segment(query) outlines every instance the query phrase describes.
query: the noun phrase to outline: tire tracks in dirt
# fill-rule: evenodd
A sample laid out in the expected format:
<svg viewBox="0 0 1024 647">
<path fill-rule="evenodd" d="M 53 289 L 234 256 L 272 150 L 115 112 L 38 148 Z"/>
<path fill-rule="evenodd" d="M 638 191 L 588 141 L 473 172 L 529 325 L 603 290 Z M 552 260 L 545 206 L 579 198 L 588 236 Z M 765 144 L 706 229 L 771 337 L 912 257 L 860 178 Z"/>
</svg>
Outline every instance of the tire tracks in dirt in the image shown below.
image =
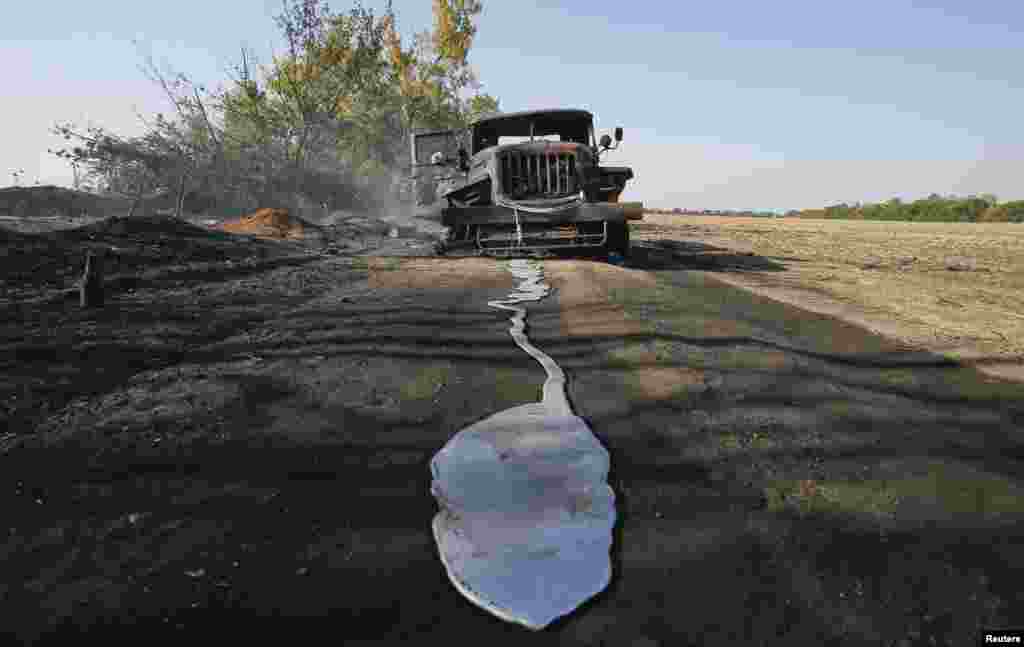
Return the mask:
<svg viewBox="0 0 1024 647">
<path fill-rule="evenodd" d="M 527 309 L 530 340 L 564 368 L 573 405 L 609 451 L 620 522 L 614 530 L 612 581 L 604 592 L 530 639 L 540 645 L 637 644 L 639 632 L 655 644 L 755 642 L 780 646 L 844 640 L 852 644 L 966 640 L 978 624 L 1004 624 L 1022 612 L 1018 582 L 1005 564 L 1023 560 L 1024 527 L 998 510 L 1016 490 L 997 488 L 1020 481 L 1019 433 L 1021 396 L 949 366 L 886 365 L 910 357 L 851 327 L 730 288 L 684 266 L 647 270 L 576 261 L 547 261 L 544 270 L 554 294 Z M 213 292 L 201 304 L 212 317 L 231 307 L 253 307 L 243 334 L 185 357 L 185 364 L 142 376 L 159 379 L 153 402 L 185 396 L 164 386 L 175 382 L 198 391 L 240 375 L 245 397 L 212 412 L 239 422 L 224 441 L 210 421 L 185 434 L 168 426 L 159 445 L 143 434 L 102 435 L 88 451 L 14 448 L 4 456 L 2 487 L 0 502 L 16 531 L 0 544 L 14 575 L 0 596 L 28 627 L 54 609 L 69 613 L 64 638 L 80 635 L 76 623 L 137 612 L 139 639 L 161 635 L 182 639 L 293 639 L 296 632 L 345 631 L 345 640 L 407 645 L 409 636 L 451 643 L 522 644 L 524 631 L 484 615 L 454 592 L 438 562 L 429 527 L 436 506 L 429 490 L 428 459 L 458 431 L 490 413 L 539 399 L 544 373 L 508 339 L 506 315 L 485 306 L 515 285 L 499 262 L 376 258 L 357 268 L 337 256 L 287 280 L 296 302 L 260 305 L 260 296 Z M 874 518 L 839 496 L 854 486 L 898 492 L 913 520 Z M 969 505 L 984 483 L 957 470 L 962 461 L 996 484 L 983 515 Z M 108 400 L 94 396 L 94 415 L 133 405 L 134 392 L 118 387 Z M 838 361 L 843 354 L 870 360 L 858 365 Z M 797 480 L 818 499 L 803 500 Z M 126 629 L 109 634 L 123 643 Z"/>
</svg>

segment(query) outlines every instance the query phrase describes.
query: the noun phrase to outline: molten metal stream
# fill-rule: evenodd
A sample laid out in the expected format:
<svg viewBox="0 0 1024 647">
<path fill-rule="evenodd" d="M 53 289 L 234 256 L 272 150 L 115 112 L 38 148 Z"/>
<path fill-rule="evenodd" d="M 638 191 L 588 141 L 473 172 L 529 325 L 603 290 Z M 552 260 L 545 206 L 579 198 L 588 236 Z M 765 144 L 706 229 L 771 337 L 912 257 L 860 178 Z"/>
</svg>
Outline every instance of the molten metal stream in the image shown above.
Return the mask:
<svg viewBox="0 0 1024 647">
<path fill-rule="evenodd" d="M 606 588 L 611 576 L 610 550 L 615 519 L 614 494 L 607 482 L 610 456 L 582 419 L 574 415 L 565 393 L 565 373 L 551 358 L 532 345 L 524 332 L 526 309 L 514 304 L 544 298 L 551 289 L 543 283 L 540 268 L 524 259 L 510 261 L 510 271 L 522 281 L 513 295 L 488 305 L 514 312 L 510 333 L 517 344 L 543 366 L 547 374 L 541 402 L 527 404 L 497 413 L 460 431 L 431 460 L 432 491 L 442 510 L 433 519 L 434 537 L 451 583 L 471 602 L 502 619 L 538 631 Z"/>
<path fill-rule="evenodd" d="M 522 281 L 517 287 L 517 292 L 502 300 L 488 302 L 489 306 L 512 311 L 516 313 L 512 318 L 510 333 L 516 344 L 537 360 L 548 374 L 543 387 L 542 403 L 555 415 L 573 415 L 565 390 L 565 375 L 561 368 L 547 355 L 532 345 L 525 333 L 525 309 L 515 304 L 525 301 L 538 301 L 549 294 L 551 288 L 543 282 L 543 274 L 537 266 L 522 259 L 516 259 L 509 262 L 511 273 Z"/>
</svg>

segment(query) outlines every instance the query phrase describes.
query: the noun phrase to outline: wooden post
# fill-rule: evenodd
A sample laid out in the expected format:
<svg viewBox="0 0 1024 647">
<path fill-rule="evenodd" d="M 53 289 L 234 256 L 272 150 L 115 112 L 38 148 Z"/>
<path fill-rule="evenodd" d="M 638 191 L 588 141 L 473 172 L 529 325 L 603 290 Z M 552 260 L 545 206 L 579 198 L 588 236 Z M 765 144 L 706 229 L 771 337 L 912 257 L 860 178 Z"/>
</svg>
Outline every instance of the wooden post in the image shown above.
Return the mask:
<svg viewBox="0 0 1024 647">
<path fill-rule="evenodd" d="M 101 307 L 104 303 L 102 256 L 90 251 L 87 254 L 85 267 L 80 286 L 80 307 L 85 308 Z"/>
<path fill-rule="evenodd" d="M 183 206 L 185 197 L 186 179 L 186 175 L 182 173 L 176 197 L 174 211 L 174 217 L 179 220 L 182 216 Z"/>
</svg>

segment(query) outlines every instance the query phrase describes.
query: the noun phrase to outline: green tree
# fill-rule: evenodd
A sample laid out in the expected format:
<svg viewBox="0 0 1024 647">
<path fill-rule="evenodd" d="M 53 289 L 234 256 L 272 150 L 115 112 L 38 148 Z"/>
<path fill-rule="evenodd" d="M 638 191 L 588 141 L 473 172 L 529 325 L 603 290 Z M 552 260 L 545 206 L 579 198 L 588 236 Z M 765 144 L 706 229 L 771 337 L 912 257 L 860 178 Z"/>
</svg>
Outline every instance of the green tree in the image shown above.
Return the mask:
<svg viewBox="0 0 1024 647">
<path fill-rule="evenodd" d="M 416 127 L 461 127 L 473 119 L 499 110 L 497 98 L 478 92 L 480 85 L 468 63 L 482 5 L 478 0 L 433 0 L 433 29 L 418 33 L 405 45 L 397 32 L 397 20 L 390 1 L 380 16 L 356 2 L 349 11 L 335 15 L 322 0 L 286 0 L 276 22 L 284 38 L 286 50 L 262 67 L 243 47 L 241 61 L 223 87 L 213 92 L 181 75 L 159 70 L 150 58 L 144 72 L 163 89 L 173 107 L 173 114 L 147 122 L 145 137 L 125 140 L 105 131 L 79 131 L 68 125 L 63 132 L 78 145 L 62 152 L 112 189 L 130 191 L 133 195 L 150 190 L 174 191 L 180 213 L 183 197 L 191 191 L 210 191 L 231 204 L 266 204 L 303 198 L 358 201 L 374 193 L 396 176 L 407 161 L 409 133 Z"/>
<path fill-rule="evenodd" d="M 183 184 L 195 165 L 189 151 L 176 142 L 166 139 L 158 129 L 143 136 L 126 139 L 120 138 L 100 128 L 91 127 L 83 131 L 68 123 L 55 125 L 52 132 L 70 142 L 78 142 L 69 148 L 49 151 L 57 156 L 82 167 L 93 177 L 105 180 L 104 188 L 109 192 L 132 197 L 132 205 L 129 215 L 133 215 L 146 194 L 156 190 L 168 191 Z M 160 118 L 158 128 L 166 126 L 166 122 Z M 176 213 L 180 215 L 180 202 Z"/>
<path fill-rule="evenodd" d="M 1007 219 L 1010 222 L 1019 223 L 1024 222 L 1024 200 L 1005 202 L 1002 206 L 1005 210 Z"/>
<path fill-rule="evenodd" d="M 500 113 L 499 101 L 495 98 L 487 94 L 479 94 L 470 98 L 468 105 L 468 121 L 472 122 L 480 118 Z"/>
</svg>

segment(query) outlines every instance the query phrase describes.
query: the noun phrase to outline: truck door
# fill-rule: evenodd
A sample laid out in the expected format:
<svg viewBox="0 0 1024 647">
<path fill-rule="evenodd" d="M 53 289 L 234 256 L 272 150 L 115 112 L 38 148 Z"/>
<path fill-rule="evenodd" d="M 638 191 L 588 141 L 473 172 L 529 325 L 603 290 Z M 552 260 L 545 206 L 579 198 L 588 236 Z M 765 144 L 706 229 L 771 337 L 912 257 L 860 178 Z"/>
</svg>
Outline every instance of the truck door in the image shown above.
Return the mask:
<svg viewBox="0 0 1024 647">
<path fill-rule="evenodd" d="M 457 160 L 460 131 L 456 130 L 416 131 L 411 138 L 412 177 L 414 185 L 417 204 L 423 206 L 432 204 L 436 200 L 437 182 L 439 176 L 450 174 L 450 168 L 431 164 L 431 158 L 438 152 L 450 164 Z"/>
</svg>

